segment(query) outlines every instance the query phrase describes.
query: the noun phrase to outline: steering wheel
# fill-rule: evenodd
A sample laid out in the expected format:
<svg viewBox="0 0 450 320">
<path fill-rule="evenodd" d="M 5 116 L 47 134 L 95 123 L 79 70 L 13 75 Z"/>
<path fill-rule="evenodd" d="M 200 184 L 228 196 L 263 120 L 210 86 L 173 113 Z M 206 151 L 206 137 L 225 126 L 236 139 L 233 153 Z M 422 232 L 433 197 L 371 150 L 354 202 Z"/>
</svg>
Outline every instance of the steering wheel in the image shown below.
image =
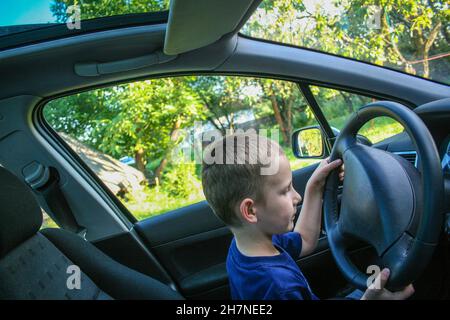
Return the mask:
<svg viewBox="0 0 450 320">
<path fill-rule="evenodd" d="M 324 192 L 324 222 L 330 248 L 337 265 L 345 278 L 356 287 L 364 291 L 367 287 L 368 275 L 359 270 L 350 259 L 348 252 L 355 240 L 361 240 L 375 248 L 380 262 L 379 269 L 389 268 L 391 273 L 386 287 L 391 290 L 397 290 L 413 282 L 423 271 L 431 258 L 438 241 L 443 219 L 442 205 L 443 201 L 443 179 L 439 155 L 432 136 L 423 122 L 413 111 L 398 103 L 386 101 L 379 101 L 364 106 L 355 113 L 338 136 L 331 153 L 330 161 L 341 158 L 345 164 L 345 178 L 342 193 L 340 211 L 338 207 L 338 175 L 336 169 L 328 176 Z M 420 171 L 405 159 L 389 152 L 360 144 L 356 139 L 357 132 L 367 121 L 380 116 L 387 116 L 396 120 L 403 126 L 413 142 L 418 156 Z"/>
</svg>

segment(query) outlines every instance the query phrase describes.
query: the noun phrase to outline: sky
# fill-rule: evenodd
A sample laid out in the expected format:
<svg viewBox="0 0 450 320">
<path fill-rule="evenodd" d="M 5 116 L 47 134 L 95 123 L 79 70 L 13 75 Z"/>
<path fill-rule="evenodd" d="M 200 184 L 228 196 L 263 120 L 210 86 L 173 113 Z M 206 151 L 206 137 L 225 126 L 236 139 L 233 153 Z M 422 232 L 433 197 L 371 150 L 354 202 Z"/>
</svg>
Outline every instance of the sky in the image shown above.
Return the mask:
<svg viewBox="0 0 450 320">
<path fill-rule="evenodd" d="M 50 5 L 54 0 L 0 0 L 0 26 L 28 24 L 40 23 L 55 22 L 55 19 L 52 15 L 50 9 Z"/>
</svg>

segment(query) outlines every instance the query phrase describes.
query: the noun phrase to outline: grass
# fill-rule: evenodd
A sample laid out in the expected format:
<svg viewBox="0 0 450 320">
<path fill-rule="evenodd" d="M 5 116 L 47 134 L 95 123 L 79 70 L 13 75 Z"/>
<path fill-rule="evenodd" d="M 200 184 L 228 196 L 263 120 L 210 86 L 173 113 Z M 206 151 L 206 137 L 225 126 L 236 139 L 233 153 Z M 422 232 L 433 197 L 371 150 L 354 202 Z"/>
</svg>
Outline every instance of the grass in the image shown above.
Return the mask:
<svg viewBox="0 0 450 320">
<path fill-rule="evenodd" d="M 372 143 L 376 143 L 403 131 L 403 127 L 399 123 L 392 119 L 388 117 L 379 117 L 369 121 L 359 130 L 359 134 L 363 135 L 369 139 Z M 348 116 L 342 116 L 330 120 L 330 125 L 336 128 L 342 129 L 345 125 L 347 120 L 348 120 Z"/>
<path fill-rule="evenodd" d="M 360 129 L 359 133 L 367 137 L 373 143 L 377 143 L 383 140 L 399 133 L 403 131 L 404 129 L 402 125 L 395 121 L 390 118 L 385 117 L 381 117 L 372 120 L 367 123 Z"/>
<path fill-rule="evenodd" d="M 174 197 L 160 186 L 158 186 L 151 188 L 145 188 L 142 192 L 143 200 L 139 201 L 135 200 L 123 201 L 127 208 L 138 220 L 140 220 L 155 216 L 180 208 L 205 200 L 201 186 L 201 182 L 198 180 L 194 182 L 195 187 L 187 198 L 180 198 Z"/>
</svg>

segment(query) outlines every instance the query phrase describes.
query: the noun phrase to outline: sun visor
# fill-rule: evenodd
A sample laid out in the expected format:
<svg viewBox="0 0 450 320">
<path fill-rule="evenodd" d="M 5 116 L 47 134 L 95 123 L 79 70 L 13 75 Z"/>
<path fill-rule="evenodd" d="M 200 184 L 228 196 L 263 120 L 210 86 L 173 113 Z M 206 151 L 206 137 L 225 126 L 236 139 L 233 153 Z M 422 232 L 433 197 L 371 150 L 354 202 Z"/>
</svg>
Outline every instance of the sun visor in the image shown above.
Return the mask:
<svg viewBox="0 0 450 320">
<path fill-rule="evenodd" d="M 262 0 L 173 0 L 170 2 L 169 17 L 165 38 L 164 53 L 168 55 L 175 55 L 203 47 L 212 44 L 227 34 L 237 33 Z"/>
</svg>

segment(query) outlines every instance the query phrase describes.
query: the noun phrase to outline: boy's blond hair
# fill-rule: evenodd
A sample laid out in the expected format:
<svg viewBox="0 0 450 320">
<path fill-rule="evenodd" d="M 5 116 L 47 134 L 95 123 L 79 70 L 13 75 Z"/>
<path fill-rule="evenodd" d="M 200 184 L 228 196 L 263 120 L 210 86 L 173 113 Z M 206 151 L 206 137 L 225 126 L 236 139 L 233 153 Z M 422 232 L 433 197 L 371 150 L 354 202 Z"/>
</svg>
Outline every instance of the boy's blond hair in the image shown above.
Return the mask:
<svg viewBox="0 0 450 320">
<path fill-rule="evenodd" d="M 202 165 L 202 181 L 203 191 L 206 199 L 216 215 L 227 225 L 237 227 L 241 225 L 241 221 L 236 214 L 239 205 L 242 200 L 246 198 L 251 198 L 255 201 L 264 203 L 264 184 L 267 178 L 266 175 L 261 174 L 261 170 L 268 165 L 270 161 L 284 153 L 280 146 L 274 141 L 263 136 L 255 134 L 256 132 L 248 133 L 237 133 L 223 137 L 207 146 L 204 153 Z"/>
</svg>

